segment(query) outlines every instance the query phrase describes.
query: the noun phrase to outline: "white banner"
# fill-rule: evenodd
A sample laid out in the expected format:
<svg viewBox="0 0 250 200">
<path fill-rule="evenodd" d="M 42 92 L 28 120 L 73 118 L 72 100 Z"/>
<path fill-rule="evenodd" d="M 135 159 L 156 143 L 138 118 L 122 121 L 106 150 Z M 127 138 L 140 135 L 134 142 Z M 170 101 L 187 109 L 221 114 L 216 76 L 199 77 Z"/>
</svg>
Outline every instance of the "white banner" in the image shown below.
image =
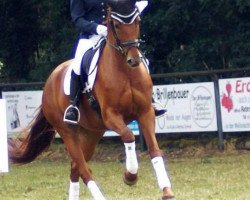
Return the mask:
<svg viewBox="0 0 250 200">
<path fill-rule="evenodd" d="M 250 131 L 250 77 L 246 77 L 248 78 L 241 78 L 223 79 L 219 80 L 219 85 L 220 97 L 222 121 L 223 132 L 231 132 L 246 131 Z"/>
<path fill-rule="evenodd" d="M 205 83 L 177 84 L 173 85 L 161 85 L 153 87 L 153 95 L 155 99 L 167 108 L 167 115 L 156 119 L 156 133 L 186 132 L 194 132 L 217 131 L 217 123 L 215 102 L 214 89 L 214 84 L 211 82 L 207 82 Z"/>
<path fill-rule="evenodd" d="M 0 100 L 0 173 L 7 172 L 8 172 L 8 160 L 7 143 L 7 134 L 6 117 L 6 107 L 5 100 L 1 99 Z"/>
<path fill-rule="evenodd" d="M 13 92 L 3 92 L 2 95 L 5 100 L 6 100 L 7 120 L 7 128 L 8 134 L 15 133 L 20 131 L 24 128 L 28 127 L 27 126 L 32 120 L 34 118 L 36 109 L 41 105 L 42 91 L 17 91 Z"/>
<path fill-rule="evenodd" d="M 17 91 L 13 92 L 3 92 L 2 95 L 5 100 L 6 100 L 7 118 L 7 126 L 8 134 L 16 133 L 21 131 L 24 127 L 25 129 L 35 116 L 35 113 L 37 109 L 41 104 L 42 95 L 42 91 Z M 131 129 L 135 135 L 139 135 L 139 130 L 138 125 L 136 121 L 133 121 L 127 126 Z M 113 131 L 106 131 L 104 135 L 105 136 L 117 136 L 118 134 Z"/>
</svg>

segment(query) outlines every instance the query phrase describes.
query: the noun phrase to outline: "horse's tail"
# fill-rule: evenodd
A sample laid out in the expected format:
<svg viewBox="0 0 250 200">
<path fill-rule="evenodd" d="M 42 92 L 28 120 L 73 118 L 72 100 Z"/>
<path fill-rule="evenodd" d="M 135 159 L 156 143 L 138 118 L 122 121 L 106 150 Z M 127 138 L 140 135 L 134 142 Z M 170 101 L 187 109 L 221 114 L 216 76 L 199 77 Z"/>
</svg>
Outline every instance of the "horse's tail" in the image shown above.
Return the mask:
<svg viewBox="0 0 250 200">
<path fill-rule="evenodd" d="M 11 162 L 16 163 L 23 164 L 28 163 L 32 161 L 44 151 L 49 147 L 55 136 L 55 131 L 52 126 L 46 119 L 42 110 L 40 106 L 38 113 L 31 124 L 29 128 L 30 129 L 28 135 L 23 139 L 10 139 L 8 142 L 8 146 L 9 158 Z"/>
</svg>

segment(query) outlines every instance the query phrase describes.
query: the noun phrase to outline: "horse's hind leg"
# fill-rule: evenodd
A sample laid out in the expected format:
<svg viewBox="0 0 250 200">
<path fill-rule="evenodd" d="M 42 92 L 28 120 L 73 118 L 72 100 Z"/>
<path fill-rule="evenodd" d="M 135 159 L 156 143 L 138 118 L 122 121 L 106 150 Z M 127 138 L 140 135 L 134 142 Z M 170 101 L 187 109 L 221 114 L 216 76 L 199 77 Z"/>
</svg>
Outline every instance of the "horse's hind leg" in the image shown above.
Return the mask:
<svg viewBox="0 0 250 200">
<path fill-rule="evenodd" d="M 97 185 L 92 176 L 91 170 L 88 168 L 87 161 L 92 157 L 95 147 L 99 140 L 102 134 L 98 134 L 92 137 L 91 134 L 81 134 L 80 126 L 77 131 L 71 131 L 69 128 L 67 132 L 57 129 L 61 136 L 73 161 L 71 167 L 71 181 L 69 193 L 69 198 L 76 200 L 80 199 L 79 198 L 79 185 L 78 181 L 80 176 L 90 191 L 94 199 L 95 200 L 105 200 L 104 196 Z"/>
<path fill-rule="evenodd" d="M 77 165 L 73 160 L 71 163 L 70 183 L 68 196 L 69 198 L 67 199 L 72 200 L 79 200 L 79 194 L 80 190 L 79 179 L 80 176 L 79 171 Z"/>
<path fill-rule="evenodd" d="M 174 195 L 171 189 L 171 183 L 168 175 L 166 171 L 164 161 L 162 157 L 162 153 L 158 145 L 155 135 L 155 121 L 153 112 L 154 112 L 152 107 L 148 112 L 140 116 L 138 120 L 147 144 L 149 150 L 150 158 L 151 156 L 151 161 L 155 171 L 159 187 L 163 191 L 163 195 L 162 199 L 174 199 Z"/>
<path fill-rule="evenodd" d="M 79 200 L 80 188 L 79 179 L 80 177 L 79 170 L 76 163 L 73 160 L 71 163 L 70 181 L 69 191 L 68 196 L 69 198 L 67 199 L 72 200 Z M 90 172 L 92 171 L 89 168 Z"/>
</svg>

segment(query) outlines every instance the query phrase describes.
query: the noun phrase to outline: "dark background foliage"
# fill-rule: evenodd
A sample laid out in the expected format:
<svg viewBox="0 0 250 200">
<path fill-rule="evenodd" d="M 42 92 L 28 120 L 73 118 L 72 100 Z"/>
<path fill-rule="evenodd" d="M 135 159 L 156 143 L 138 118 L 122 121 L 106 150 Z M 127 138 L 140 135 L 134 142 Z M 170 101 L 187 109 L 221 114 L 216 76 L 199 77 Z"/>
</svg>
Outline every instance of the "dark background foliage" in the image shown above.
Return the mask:
<svg viewBox="0 0 250 200">
<path fill-rule="evenodd" d="M 250 67 L 250 0 L 245 0 L 156 0 L 149 1 L 149 5 L 142 17 L 142 38 L 145 42 L 142 47 L 150 62 L 151 73 L 159 73 L 180 72 L 219 69 Z M 42 81 L 46 80 L 50 72 L 60 63 L 71 58 L 71 53 L 73 45 L 77 36 L 77 32 L 70 19 L 69 6 L 69 0 L 46 0 L 42 1 L 34 0 L 0 0 L 0 82 L 19 82 Z"/>
</svg>

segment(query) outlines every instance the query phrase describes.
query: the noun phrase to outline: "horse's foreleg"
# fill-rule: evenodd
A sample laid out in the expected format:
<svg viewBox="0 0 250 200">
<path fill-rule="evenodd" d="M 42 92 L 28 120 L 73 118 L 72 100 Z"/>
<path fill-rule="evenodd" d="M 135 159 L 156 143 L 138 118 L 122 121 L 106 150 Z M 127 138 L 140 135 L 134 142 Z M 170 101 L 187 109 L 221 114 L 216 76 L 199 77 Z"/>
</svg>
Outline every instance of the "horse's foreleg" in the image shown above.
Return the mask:
<svg viewBox="0 0 250 200">
<path fill-rule="evenodd" d="M 105 124 L 108 128 L 114 131 L 120 135 L 123 142 L 124 142 L 126 157 L 126 170 L 124 174 L 124 182 L 129 185 L 134 185 L 137 181 L 138 163 L 137 159 L 135 142 L 135 138 L 132 132 L 126 125 L 123 120 L 121 116 L 118 116 L 114 113 L 110 111 L 106 112 L 103 116 Z"/>
<path fill-rule="evenodd" d="M 124 143 L 126 156 L 126 170 L 124 174 L 124 182 L 128 185 L 133 185 L 137 182 L 138 178 L 138 174 L 137 176 L 138 170 L 138 162 L 136 152 L 135 138 L 132 132 L 125 124 L 119 129 L 116 129 L 116 132 L 120 134 L 122 139 Z M 129 138 L 132 138 L 128 141 L 126 140 Z"/>
<path fill-rule="evenodd" d="M 146 113 L 140 116 L 138 120 L 144 136 L 147 145 L 149 150 L 149 153 L 151 157 L 151 161 L 155 171 L 159 187 L 163 192 L 163 198 L 161 199 L 167 199 L 174 198 L 174 195 L 171 189 L 171 183 L 168 175 L 166 171 L 164 162 L 162 156 L 162 152 L 159 147 L 155 136 L 155 120 L 153 112 L 153 108 Z"/>
<path fill-rule="evenodd" d="M 138 162 L 136 153 L 136 149 L 135 140 L 134 142 L 128 143 L 124 143 L 125 147 L 126 159 L 126 170 L 124 174 L 124 182 L 129 185 L 133 185 L 137 182 L 138 178 L 137 179 L 138 167 Z"/>
</svg>

